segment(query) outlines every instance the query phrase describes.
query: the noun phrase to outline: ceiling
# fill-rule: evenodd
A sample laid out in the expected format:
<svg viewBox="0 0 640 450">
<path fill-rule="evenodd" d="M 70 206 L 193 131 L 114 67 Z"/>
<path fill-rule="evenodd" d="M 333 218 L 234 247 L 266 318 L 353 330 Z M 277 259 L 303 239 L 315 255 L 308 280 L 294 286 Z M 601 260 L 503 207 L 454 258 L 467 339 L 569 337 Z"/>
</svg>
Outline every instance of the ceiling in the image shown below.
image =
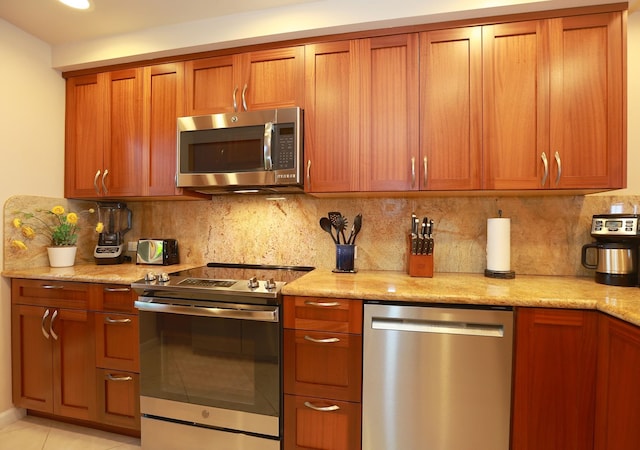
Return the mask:
<svg viewBox="0 0 640 450">
<path fill-rule="evenodd" d="M 107 36 L 140 31 L 156 27 L 190 22 L 198 20 L 273 8 L 286 5 L 305 3 L 315 0 L 158 0 L 90 0 L 92 7 L 86 11 L 75 10 L 62 4 L 57 0 L 0 0 L 0 18 L 52 45 L 91 40 Z"/>
</svg>

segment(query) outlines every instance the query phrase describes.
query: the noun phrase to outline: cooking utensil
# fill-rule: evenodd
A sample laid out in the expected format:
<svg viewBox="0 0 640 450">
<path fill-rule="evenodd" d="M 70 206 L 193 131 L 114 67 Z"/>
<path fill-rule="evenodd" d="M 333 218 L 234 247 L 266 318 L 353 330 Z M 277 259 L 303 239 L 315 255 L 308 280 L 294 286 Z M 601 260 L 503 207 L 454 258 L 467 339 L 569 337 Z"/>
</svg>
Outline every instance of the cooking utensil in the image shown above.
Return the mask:
<svg viewBox="0 0 640 450">
<path fill-rule="evenodd" d="M 350 244 L 355 245 L 355 240 L 357 236 L 361 229 L 362 221 L 362 214 L 358 214 L 354 219 L 354 222 L 352 227 L 351 234 L 346 244 Z"/>
<path fill-rule="evenodd" d="M 337 222 L 336 227 L 342 236 L 342 242 L 347 245 L 347 242 L 344 231 L 347 227 L 348 226 L 348 222 L 347 218 L 341 215 L 337 218 Z"/>
<path fill-rule="evenodd" d="M 329 218 L 323 216 L 320 220 L 320 225 L 323 230 L 330 234 L 335 244 L 339 243 L 337 239 L 334 236 L 332 230 L 332 224 Z"/>
<path fill-rule="evenodd" d="M 329 212 L 328 215 L 329 220 L 332 225 L 336 230 L 336 232 L 338 244 L 340 243 L 340 239 L 339 232 L 340 232 L 339 225 L 339 221 L 342 216 L 340 212 Z"/>
</svg>

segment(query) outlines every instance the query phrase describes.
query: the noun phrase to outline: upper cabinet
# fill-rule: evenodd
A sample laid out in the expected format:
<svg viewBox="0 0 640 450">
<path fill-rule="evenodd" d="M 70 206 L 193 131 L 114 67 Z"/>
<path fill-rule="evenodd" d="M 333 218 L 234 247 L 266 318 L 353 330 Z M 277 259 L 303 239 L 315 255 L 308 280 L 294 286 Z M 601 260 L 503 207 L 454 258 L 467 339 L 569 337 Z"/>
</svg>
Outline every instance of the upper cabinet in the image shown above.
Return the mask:
<svg viewBox="0 0 640 450">
<path fill-rule="evenodd" d="M 414 189 L 418 183 L 418 113 L 419 94 L 418 73 L 418 34 L 408 34 L 384 37 L 308 45 L 306 49 L 305 152 L 307 159 L 306 191 L 310 192 L 403 191 Z"/>
<path fill-rule="evenodd" d="M 187 61 L 186 66 L 186 115 L 198 115 L 284 107 L 303 106 L 304 92 L 304 46 L 259 51 Z"/>
<path fill-rule="evenodd" d="M 626 156 L 623 132 L 624 127 L 623 30 L 621 13 L 606 13 L 535 21 L 483 26 L 484 107 L 483 122 L 484 188 L 489 189 L 602 189 L 623 187 L 625 183 Z"/>
</svg>

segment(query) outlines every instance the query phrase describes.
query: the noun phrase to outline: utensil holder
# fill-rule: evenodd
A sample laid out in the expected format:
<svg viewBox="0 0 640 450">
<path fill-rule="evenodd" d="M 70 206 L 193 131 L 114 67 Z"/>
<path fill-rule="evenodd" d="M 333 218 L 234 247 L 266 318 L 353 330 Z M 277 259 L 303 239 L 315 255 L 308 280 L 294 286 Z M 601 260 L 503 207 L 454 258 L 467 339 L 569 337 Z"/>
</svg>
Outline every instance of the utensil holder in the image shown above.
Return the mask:
<svg viewBox="0 0 640 450">
<path fill-rule="evenodd" d="M 412 254 L 411 236 L 408 237 L 408 274 L 412 277 L 425 277 L 432 278 L 434 266 L 433 257 L 433 253 L 426 255 L 420 254 L 416 255 Z"/>
<path fill-rule="evenodd" d="M 336 244 L 336 267 L 332 272 L 341 273 L 354 273 L 358 271 L 354 268 L 355 253 L 355 245 L 351 244 Z"/>
</svg>

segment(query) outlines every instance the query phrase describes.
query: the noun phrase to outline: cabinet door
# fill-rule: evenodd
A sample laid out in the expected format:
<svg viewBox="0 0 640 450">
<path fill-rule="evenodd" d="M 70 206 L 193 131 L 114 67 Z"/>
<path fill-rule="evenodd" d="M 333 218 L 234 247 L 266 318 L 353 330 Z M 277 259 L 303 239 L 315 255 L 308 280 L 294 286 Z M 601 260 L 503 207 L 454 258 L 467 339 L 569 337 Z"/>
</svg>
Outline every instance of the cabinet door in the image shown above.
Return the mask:
<svg viewBox="0 0 640 450">
<path fill-rule="evenodd" d="M 117 426 L 139 430 L 140 426 L 139 393 L 139 374 L 135 373 L 118 371 L 107 369 L 96 369 L 96 382 L 98 393 L 98 421 L 102 423 Z"/>
<path fill-rule="evenodd" d="M 105 115 L 108 125 L 104 146 L 103 174 L 100 181 L 103 196 L 138 196 L 142 194 L 141 178 L 142 162 L 142 110 L 141 106 L 142 88 L 142 74 L 141 69 L 129 69 L 100 74 L 105 80 L 107 88 L 107 100 L 105 104 Z"/>
<path fill-rule="evenodd" d="M 519 308 L 517 313 L 512 431 L 512 450 L 562 449 L 567 450 L 588 450 L 593 448 L 593 437 L 595 397 L 597 337 L 597 312 L 593 311 Z"/>
<path fill-rule="evenodd" d="M 307 161 L 307 175 L 304 188 L 308 192 L 346 192 L 359 190 L 359 124 L 360 116 L 359 83 L 357 67 L 357 41 L 341 41 L 335 42 L 309 45 L 305 47 L 305 153 Z"/>
<path fill-rule="evenodd" d="M 92 313 L 82 310 L 75 310 L 57 309 L 57 316 L 52 316 L 51 323 L 51 334 L 55 342 L 53 349 L 53 359 L 54 413 L 69 417 L 88 420 L 96 420 L 95 354 Z"/>
<path fill-rule="evenodd" d="M 69 78 L 66 82 L 66 114 L 65 137 L 65 197 L 88 198 L 99 196 L 94 184 L 94 179 L 103 173 L 104 119 L 103 121 L 104 85 L 98 83 L 98 75 L 91 75 Z"/>
<path fill-rule="evenodd" d="M 239 87 L 240 89 L 238 103 L 245 101 L 248 110 L 266 109 L 297 106 L 304 107 L 304 46 L 251 52 L 240 56 L 241 62 Z"/>
<path fill-rule="evenodd" d="M 600 315 L 599 323 L 598 381 L 596 385 L 597 393 L 596 410 L 595 445 L 596 450 L 632 450 L 637 448 L 640 441 L 640 429 L 638 425 L 640 421 L 640 385 L 638 381 L 640 377 L 640 330 L 636 327 L 605 315 Z"/>
<path fill-rule="evenodd" d="M 18 407 L 39 411 L 53 413 L 53 357 L 52 340 L 49 330 L 49 323 L 53 308 L 15 304 L 12 307 L 12 322 L 11 326 L 12 348 L 13 403 Z"/>
<path fill-rule="evenodd" d="M 361 157 L 360 172 L 360 191 L 407 191 L 418 187 L 418 163 L 419 127 L 418 123 L 419 99 L 418 66 L 419 68 L 418 34 L 408 34 L 360 40 L 358 43 L 361 48 L 361 57 L 358 66 L 360 71 L 361 107 L 361 118 L 357 124 L 361 135 L 360 150 Z"/>
<path fill-rule="evenodd" d="M 484 184 L 485 189 L 541 189 L 549 186 L 551 157 L 549 143 L 548 113 L 549 81 L 546 21 L 530 21 L 487 26 L 483 27 L 484 111 L 483 122 Z"/>
<path fill-rule="evenodd" d="M 96 345 L 95 350 L 97 367 L 113 369 L 134 372 L 139 372 L 138 317 L 130 314 L 121 314 L 101 312 L 95 314 L 95 321 Z"/>
<path fill-rule="evenodd" d="M 626 184 L 626 162 L 623 125 L 624 121 L 623 78 L 625 70 L 623 64 L 623 30 L 621 13 L 613 13 L 550 19 L 550 61 L 553 75 L 550 79 L 550 122 L 551 130 L 549 152 L 552 168 L 551 188 L 621 188 Z"/>
<path fill-rule="evenodd" d="M 239 111 L 238 92 L 243 88 L 238 86 L 235 73 L 237 69 L 233 55 L 187 61 L 185 65 L 186 93 L 186 115 L 198 115 L 218 113 Z M 237 108 L 234 110 L 234 103 Z"/>
<path fill-rule="evenodd" d="M 481 188 L 482 128 L 482 36 L 481 27 L 472 27 L 428 32 L 421 34 L 420 78 L 421 82 L 421 153 L 420 158 L 416 163 L 420 176 L 420 189 L 433 190 L 472 190 Z"/>
<path fill-rule="evenodd" d="M 284 450 L 295 450 L 319 449 L 328 450 L 353 450 L 361 448 L 361 405 L 357 403 L 344 402 L 289 395 L 285 395 L 284 406 Z"/>
</svg>

